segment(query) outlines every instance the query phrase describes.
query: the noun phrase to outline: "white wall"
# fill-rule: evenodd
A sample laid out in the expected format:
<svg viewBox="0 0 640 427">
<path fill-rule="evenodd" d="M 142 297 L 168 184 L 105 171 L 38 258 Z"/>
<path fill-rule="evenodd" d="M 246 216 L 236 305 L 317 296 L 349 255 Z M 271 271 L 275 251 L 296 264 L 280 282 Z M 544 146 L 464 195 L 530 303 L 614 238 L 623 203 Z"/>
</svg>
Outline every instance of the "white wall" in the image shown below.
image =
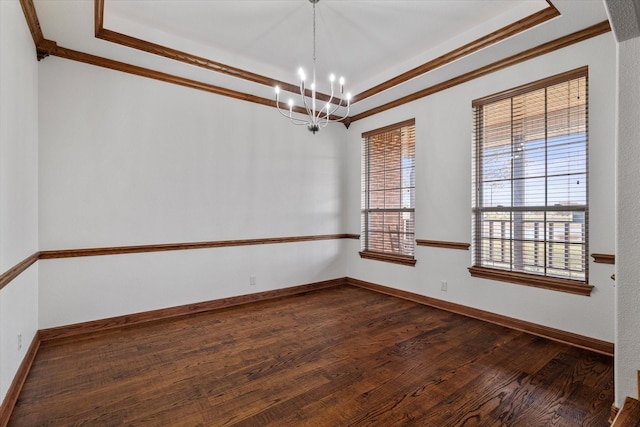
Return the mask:
<svg viewBox="0 0 640 427">
<path fill-rule="evenodd" d="M 18 0 L 1 0 L 0 5 L 0 274 L 4 272 L 37 251 L 37 107 L 37 64 L 34 45 Z M 0 291 L 0 402 L 4 398 L 25 353 L 37 330 L 37 298 L 38 270 L 36 264 L 32 266 Z M 18 349 L 18 336 L 22 333 L 22 347 Z"/>
<path fill-rule="evenodd" d="M 626 396 L 638 397 L 636 373 L 640 368 L 640 269 L 640 224 L 638 217 L 640 210 L 640 145 L 640 36 L 618 44 L 619 84 L 618 115 L 617 201 L 617 240 L 616 261 L 617 307 L 616 342 L 615 365 L 616 405 L 620 408 Z"/>
<path fill-rule="evenodd" d="M 614 253 L 615 213 L 614 185 L 615 179 L 615 44 L 611 34 L 606 34 L 452 88 L 352 124 L 349 130 L 347 183 L 349 195 L 346 211 L 348 233 L 358 233 L 360 228 L 360 141 L 362 132 L 415 117 L 416 121 L 416 239 L 471 242 L 471 147 L 472 125 L 471 101 L 492 94 L 585 65 L 589 66 L 590 125 L 589 150 L 590 253 Z M 466 251 L 424 247 L 416 247 L 417 266 L 409 267 L 362 259 L 358 257 L 359 241 L 348 243 L 348 276 L 464 305 L 611 342 L 614 338 L 614 282 L 608 277 L 614 272 L 613 266 L 590 263 L 589 283 L 596 287 L 589 297 L 470 277 L 467 269 L 471 264 L 471 253 Z M 448 281 L 448 293 L 440 290 L 440 280 Z"/>
<path fill-rule="evenodd" d="M 293 126 L 274 109 L 186 88 L 58 58 L 48 58 L 40 64 L 39 120 L 40 138 L 40 246 L 41 250 L 279 237 L 341 233 L 342 175 L 345 149 L 344 126 L 329 126 L 314 136 L 303 127 Z M 341 240 L 286 244 L 40 261 L 40 328 L 49 327 L 124 314 L 343 277 L 346 272 Z M 256 286 L 249 286 L 250 275 L 256 276 Z"/>
</svg>

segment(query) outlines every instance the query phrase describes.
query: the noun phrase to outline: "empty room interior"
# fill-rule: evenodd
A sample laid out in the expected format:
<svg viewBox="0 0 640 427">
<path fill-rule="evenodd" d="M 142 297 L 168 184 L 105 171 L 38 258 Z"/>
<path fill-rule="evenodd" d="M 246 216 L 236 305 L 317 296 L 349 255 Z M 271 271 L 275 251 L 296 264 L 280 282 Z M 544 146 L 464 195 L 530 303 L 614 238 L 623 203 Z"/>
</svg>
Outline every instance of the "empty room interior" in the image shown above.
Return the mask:
<svg viewBox="0 0 640 427">
<path fill-rule="evenodd" d="M 353 426 L 515 426 L 640 425 L 640 78 L 640 0 L 216 0 L 0 0 L 0 426 L 140 425 Z"/>
</svg>

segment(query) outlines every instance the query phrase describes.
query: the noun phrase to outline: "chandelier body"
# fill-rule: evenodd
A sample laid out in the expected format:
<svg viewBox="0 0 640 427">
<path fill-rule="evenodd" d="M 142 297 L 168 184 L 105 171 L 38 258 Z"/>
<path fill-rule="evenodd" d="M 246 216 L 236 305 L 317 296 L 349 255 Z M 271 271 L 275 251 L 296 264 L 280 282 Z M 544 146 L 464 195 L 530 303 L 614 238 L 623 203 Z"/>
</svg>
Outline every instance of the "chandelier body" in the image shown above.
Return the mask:
<svg viewBox="0 0 640 427">
<path fill-rule="evenodd" d="M 306 116 L 298 117 L 293 117 L 294 107 L 294 103 L 293 99 L 289 99 L 288 104 L 288 112 L 280 108 L 280 89 L 277 85 L 275 88 L 276 98 L 276 106 L 278 110 L 283 116 L 288 117 L 293 124 L 300 125 L 306 125 L 308 130 L 314 134 L 324 127 L 331 121 L 340 122 L 347 118 L 350 110 L 350 102 L 351 94 L 344 94 L 344 77 L 339 77 L 338 82 L 339 87 L 337 95 L 335 92 L 336 79 L 332 73 L 329 77 L 330 85 L 330 93 L 328 101 L 319 108 L 318 107 L 316 76 L 316 5 L 320 0 L 309 0 L 313 5 L 313 59 L 312 80 L 308 90 L 305 85 L 306 75 L 302 67 L 298 71 L 300 82 L 300 94 L 302 106 L 306 112 Z M 336 114 L 340 109 L 342 114 Z"/>
</svg>

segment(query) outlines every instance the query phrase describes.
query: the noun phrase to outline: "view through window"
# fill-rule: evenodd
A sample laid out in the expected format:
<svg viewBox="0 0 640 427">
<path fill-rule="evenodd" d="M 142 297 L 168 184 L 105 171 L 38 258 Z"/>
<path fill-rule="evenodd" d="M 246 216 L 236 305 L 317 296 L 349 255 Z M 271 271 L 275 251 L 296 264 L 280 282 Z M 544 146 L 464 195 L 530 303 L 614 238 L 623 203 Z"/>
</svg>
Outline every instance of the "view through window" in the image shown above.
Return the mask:
<svg viewBox="0 0 640 427">
<path fill-rule="evenodd" d="M 364 253 L 373 252 L 413 259 L 415 243 L 415 122 L 414 119 L 363 134 L 362 174 L 362 248 Z"/>
<path fill-rule="evenodd" d="M 588 149 L 588 107 L 587 68 L 580 69 L 473 102 L 474 130 L 473 210 L 474 238 L 474 266 L 587 282 L 588 193 L 587 153 Z"/>
</svg>

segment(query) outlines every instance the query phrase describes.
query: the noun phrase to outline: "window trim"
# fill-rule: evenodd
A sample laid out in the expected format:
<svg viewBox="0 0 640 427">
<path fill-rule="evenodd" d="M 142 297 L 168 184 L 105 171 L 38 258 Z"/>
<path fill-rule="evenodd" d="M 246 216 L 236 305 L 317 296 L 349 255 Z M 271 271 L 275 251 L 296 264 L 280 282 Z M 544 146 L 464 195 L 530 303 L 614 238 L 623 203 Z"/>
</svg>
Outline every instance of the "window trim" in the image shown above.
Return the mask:
<svg viewBox="0 0 640 427">
<path fill-rule="evenodd" d="M 588 77 L 588 66 L 585 66 L 563 73 L 542 79 L 520 86 L 478 99 L 472 101 L 472 107 L 476 107 L 525 94 L 529 92 L 541 89 L 581 77 Z"/>
<path fill-rule="evenodd" d="M 593 286 L 588 283 L 588 267 L 589 261 L 588 256 L 585 260 L 587 277 L 585 281 L 575 280 L 515 271 L 504 270 L 475 264 L 476 259 L 478 242 L 475 234 L 479 228 L 479 220 L 476 214 L 473 223 L 474 231 L 473 244 L 474 248 L 472 254 L 474 264 L 467 269 L 472 277 L 499 281 L 582 295 L 590 296 Z M 495 102 L 515 97 L 551 86 L 579 78 L 586 77 L 588 82 L 588 65 L 573 70 L 529 83 L 521 86 L 481 98 L 472 101 L 472 108 L 480 107 Z M 588 250 L 588 222 L 587 224 L 585 249 Z M 478 172 L 476 171 L 472 177 L 473 181 L 477 185 Z M 588 218 L 589 205 L 588 200 L 585 209 L 585 214 Z M 479 208 L 475 204 L 471 207 L 474 212 Z M 587 151 L 589 141 L 587 133 Z M 475 151 L 480 149 L 474 146 Z M 589 125 L 587 121 L 587 131 Z"/>
<path fill-rule="evenodd" d="M 415 257 L 411 256 L 387 253 L 368 250 L 364 250 L 359 252 L 360 258 L 393 263 L 409 266 L 415 266 L 416 262 Z"/>
<path fill-rule="evenodd" d="M 394 263 L 407 266 L 415 266 L 416 262 L 415 255 L 407 255 L 395 253 L 390 253 L 371 250 L 367 249 L 359 251 L 360 258 L 365 259 Z M 415 136 L 415 118 L 404 120 L 404 121 L 389 125 L 362 133 L 361 138 L 364 140 L 370 137 L 378 135 L 382 133 L 388 132 L 400 129 L 404 127 L 413 126 Z M 368 241 L 367 230 L 361 230 L 363 245 Z M 415 220 L 415 206 L 412 208 L 398 208 L 401 209 L 413 212 Z M 361 208 L 361 215 L 363 215 L 366 208 Z M 414 245 L 414 250 L 415 252 L 415 235 L 413 241 Z M 415 138 L 414 140 L 414 150 L 415 148 Z M 361 171 L 361 175 L 366 172 Z M 414 188 L 414 198 L 415 196 L 415 186 Z"/>
<path fill-rule="evenodd" d="M 468 267 L 471 277 L 487 279 L 540 288 L 565 292 L 586 296 L 590 296 L 593 286 L 579 281 L 539 275 L 510 271 L 488 268 L 490 267 L 476 266 Z"/>
</svg>

